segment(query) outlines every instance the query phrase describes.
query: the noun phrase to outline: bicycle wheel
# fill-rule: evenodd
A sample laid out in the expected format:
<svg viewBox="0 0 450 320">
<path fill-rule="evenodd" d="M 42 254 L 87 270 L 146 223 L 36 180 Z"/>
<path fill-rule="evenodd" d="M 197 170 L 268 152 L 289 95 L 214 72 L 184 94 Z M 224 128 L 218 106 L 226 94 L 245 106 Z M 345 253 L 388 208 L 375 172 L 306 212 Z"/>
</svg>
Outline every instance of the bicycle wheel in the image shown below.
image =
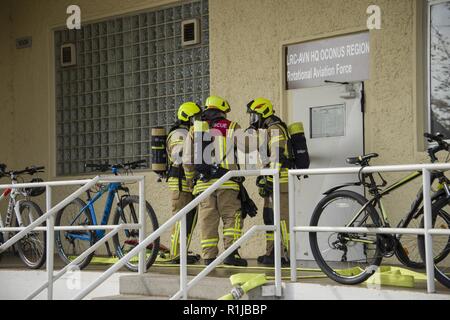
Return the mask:
<svg viewBox="0 0 450 320">
<path fill-rule="evenodd" d="M 407 267 L 415 269 L 424 269 L 425 265 L 421 256 L 418 244 L 418 235 L 400 235 L 397 248 L 395 253 L 398 259 L 401 263 Z M 423 206 L 416 216 L 411 218 L 407 220 L 403 223 L 399 224 L 398 228 L 422 228 L 421 225 L 423 217 Z M 440 252 L 436 252 L 435 259 L 435 263 L 439 263 L 445 256 Z"/>
<path fill-rule="evenodd" d="M 95 231 L 79 231 L 59 231 L 55 232 L 55 238 L 58 251 L 61 258 L 66 264 L 70 263 L 96 243 L 96 236 Z M 55 222 L 55 226 L 90 226 L 94 224 L 89 209 L 81 210 L 86 207 L 85 202 L 80 199 L 75 199 L 74 201 L 58 212 Z M 88 266 L 95 252 L 93 252 L 76 265 L 81 270 Z"/>
<path fill-rule="evenodd" d="M 446 235 L 434 235 L 432 243 L 433 243 L 432 249 L 433 251 L 435 267 L 435 278 L 442 284 L 448 288 L 450 288 L 450 259 L 449 255 L 450 251 L 450 236 Z M 432 228 L 437 229 L 450 229 L 450 203 L 449 199 L 444 198 L 432 205 Z M 425 262 L 425 239 L 423 236 L 419 236 L 418 246 L 421 257 Z M 420 228 L 424 228 L 424 217 L 420 224 Z"/>
<path fill-rule="evenodd" d="M 114 225 L 125 224 L 138 224 L 139 222 L 138 216 L 139 198 L 135 196 L 130 196 L 122 200 L 122 206 L 117 208 L 115 213 L 113 222 Z M 118 232 L 113 238 L 113 243 L 118 257 L 122 258 L 139 243 L 139 230 L 124 229 Z M 160 239 L 158 238 L 147 247 L 146 258 L 146 269 L 149 269 L 156 259 L 159 251 L 159 245 Z M 147 222 L 147 235 L 158 229 L 159 227 L 156 215 L 150 204 L 146 201 L 146 210 L 150 220 L 150 230 L 149 225 Z M 131 271 L 136 272 L 138 271 L 138 255 L 135 255 L 126 263 L 126 267 Z"/>
<path fill-rule="evenodd" d="M 46 231 L 32 231 L 16 243 L 15 248 L 21 259 L 30 269 L 40 269 L 45 262 L 46 258 Z M 19 206 L 19 213 L 24 227 L 29 225 L 43 215 L 42 211 L 36 203 L 29 201 L 22 201 Z M 17 219 L 15 216 L 15 226 L 19 226 Z M 45 226 L 45 222 L 40 225 Z"/>
<path fill-rule="evenodd" d="M 318 233 L 310 232 L 309 237 L 312 253 L 317 263 L 323 272 L 330 278 L 339 283 L 347 285 L 352 285 L 361 283 L 365 281 L 376 271 L 382 260 L 383 256 L 380 249 L 380 244 L 381 236 L 368 234 L 355 234 L 331 232 Z M 379 217 L 376 210 L 370 205 L 363 209 L 363 207 L 367 201 L 364 197 L 354 192 L 345 190 L 339 190 L 328 195 L 319 202 L 313 213 L 310 226 L 337 227 L 380 227 Z M 362 212 L 353 223 L 349 223 L 356 216 L 358 212 Z"/>
</svg>

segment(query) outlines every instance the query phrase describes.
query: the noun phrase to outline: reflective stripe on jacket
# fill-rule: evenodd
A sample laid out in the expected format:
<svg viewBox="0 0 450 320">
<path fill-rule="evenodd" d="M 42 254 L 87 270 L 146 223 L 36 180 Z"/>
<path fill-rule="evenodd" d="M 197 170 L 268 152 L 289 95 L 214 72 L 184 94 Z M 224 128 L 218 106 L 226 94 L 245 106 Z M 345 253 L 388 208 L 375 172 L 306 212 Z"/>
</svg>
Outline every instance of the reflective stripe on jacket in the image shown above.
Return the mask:
<svg viewBox="0 0 450 320">
<path fill-rule="evenodd" d="M 169 133 L 167 140 L 167 145 L 166 149 L 168 157 L 169 167 L 181 168 L 182 162 L 182 158 L 184 151 L 184 146 L 186 139 L 188 135 L 188 128 L 184 126 L 180 126 L 180 127 L 176 129 Z M 169 177 L 168 182 L 169 190 L 174 191 L 179 191 L 190 192 L 190 189 L 187 183 L 186 176 L 184 175 L 181 182 L 182 190 L 180 190 L 180 183 L 178 177 Z"/>
</svg>

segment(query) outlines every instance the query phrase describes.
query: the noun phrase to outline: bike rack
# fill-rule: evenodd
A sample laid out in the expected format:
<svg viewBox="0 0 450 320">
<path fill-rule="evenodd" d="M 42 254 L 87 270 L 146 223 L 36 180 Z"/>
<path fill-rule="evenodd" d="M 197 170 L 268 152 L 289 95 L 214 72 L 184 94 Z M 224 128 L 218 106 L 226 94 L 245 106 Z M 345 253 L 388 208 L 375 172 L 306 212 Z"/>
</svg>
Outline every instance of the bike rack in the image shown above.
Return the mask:
<svg viewBox="0 0 450 320">
<path fill-rule="evenodd" d="M 290 234 L 294 235 L 290 244 L 291 248 L 290 252 L 291 270 L 291 281 L 297 282 L 296 249 L 297 248 L 295 233 L 302 232 L 308 233 L 313 232 L 340 232 L 359 233 L 382 234 L 405 234 L 424 235 L 425 239 L 425 246 L 427 282 L 427 287 L 428 293 L 435 293 L 434 270 L 434 261 L 432 247 L 433 235 L 450 235 L 450 230 L 432 229 L 431 204 L 430 190 L 431 188 L 430 171 L 445 171 L 450 170 L 450 164 L 418 164 L 414 165 L 376 166 L 370 167 L 366 167 L 362 169 L 358 167 L 320 169 L 292 170 L 289 171 L 289 206 Z M 356 174 L 360 173 L 395 172 L 407 172 L 410 171 L 423 171 L 424 219 L 424 228 L 416 229 L 410 228 L 406 229 L 398 228 L 384 228 L 326 227 L 296 226 L 295 189 L 295 177 L 302 176 L 338 174 Z"/>
<path fill-rule="evenodd" d="M 106 271 L 95 281 L 75 297 L 75 300 L 81 300 L 111 276 L 117 271 L 138 252 L 142 252 L 149 244 L 162 235 L 162 233 L 172 228 L 176 222 L 181 220 L 180 242 L 180 291 L 171 298 L 176 299 L 182 298 L 186 300 L 190 289 L 210 272 L 241 244 L 258 231 L 274 231 L 275 239 L 275 292 L 276 296 L 282 296 L 281 271 L 281 252 L 280 219 L 280 197 L 279 170 L 271 169 L 264 169 L 262 170 L 251 170 L 231 171 L 221 178 L 155 231 L 115 264 Z M 274 194 L 274 217 L 275 225 L 271 226 L 255 226 L 248 231 L 243 237 L 224 252 L 212 263 L 198 275 L 188 283 L 187 280 L 187 264 L 186 225 L 186 215 L 223 184 L 234 177 L 244 177 L 246 176 L 273 176 Z"/>
<path fill-rule="evenodd" d="M 20 232 L 0 246 L 0 253 L 5 251 L 24 237 L 33 230 L 42 231 L 46 231 L 46 240 L 47 246 L 46 255 L 46 263 L 48 278 L 47 282 L 40 287 L 27 297 L 27 301 L 33 299 L 47 287 L 47 300 L 53 300 L 53 284 L 57 280 L 79 262 L 97 249 L 121 230 L 127 228 L 134 228 L 139 229 L 139 242 L 141 243 L 145 238 L 145 227 L 146 223 L 145 204 L 145 176 L 98 176 L 93 179 L 51 182 L 31 183 L 4 185 L 0 185 L 0 190 L 5 189 L 32 188 L 46 187 L 46 213 L 26 227 L 10 228 L 0 228 L 0 232 Z M 139 223 L 137 224 L 99 226 L 82 226 L 76 227 L 68 226 L 54 227 L 55 214 L 97 184 L 114 183 L 129 182 L 138 182 L 139 186 Z M 66 231 L 67 230 L 112 230 L 76 259 L 56 274 L 54 276 L 54 231 Z M 73 186 L 75 185 L 81 185 L 83 186 L 56 205 L 52 207 L 52 188 L 60 186 Z M 145 260 L 146 246 L 140 251 L 135 253 L 139 253 L 139 274 L 145 274 Z M 46 227 L 39 226 L 46 221 L 47 223 Z"/>
</svg>

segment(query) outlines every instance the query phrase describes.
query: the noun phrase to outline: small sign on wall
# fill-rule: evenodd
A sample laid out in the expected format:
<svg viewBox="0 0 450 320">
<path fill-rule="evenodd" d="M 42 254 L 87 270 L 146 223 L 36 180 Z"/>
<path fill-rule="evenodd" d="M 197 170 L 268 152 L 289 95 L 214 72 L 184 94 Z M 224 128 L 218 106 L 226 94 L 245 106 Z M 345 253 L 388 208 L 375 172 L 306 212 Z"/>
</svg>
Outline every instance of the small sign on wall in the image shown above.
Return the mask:
<svg viewBox="0 0 450 320">
<path fill-rule="evenodd" d="M 16 49 L 20 49 L 31 48 L 32 46 L 32 37 L 24 37 L 16 39 Z"/>
<path fill-rule="evenodd" d="M 370 63 L 370 49 L 369 32 L 348 35 L 291 45 L 286 48 L 286 81 L 288 90 L 295 89 L 321 86 L 324 85 L 326 80 L 332 81 L 347 82 L 363 81 L 369 79 Z"/>
</svg>

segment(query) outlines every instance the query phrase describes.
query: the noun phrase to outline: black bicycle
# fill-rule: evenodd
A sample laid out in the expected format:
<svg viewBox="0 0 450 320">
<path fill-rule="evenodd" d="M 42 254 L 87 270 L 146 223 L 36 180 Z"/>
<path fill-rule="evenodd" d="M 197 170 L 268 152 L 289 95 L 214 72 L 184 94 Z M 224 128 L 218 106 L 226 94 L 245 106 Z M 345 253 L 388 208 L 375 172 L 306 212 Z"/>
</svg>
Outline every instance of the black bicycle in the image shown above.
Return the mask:
<svg viewBox="0 0 450 320">
<path fill-rule="evenodd" d="M 391 257 L 395 255 L 401 263 L 408 267 L 419 269 L 424 268 L 423 258 L 423 243 L 417 235 L 392 235 L 333 232 L 320 233 L 310 232 L 309 237 L 312 252 L 317 263 L 324 273 L 336 282 L 349 285 L 362 283 L 374 274 L 384 257 Z M 383 205 L 382 198 L 414 180 L 422 175 L 422 171 L 412 173 L 388 187 L 385 179 L 378 173 L 381 182 L 377 183 L 374 174 L 359 172 L 359 182 L 350 183 L 338 186 L 326 192 L 324 197 L 315 208 L 310 222 L 310 226 L 345 227 L 360 227 L 371 228 L 382 227 L 389 228 L 390 224 L 386 211 Z M 431 179 L 432 183 L 438 180 L 438 190 L 432 195 L 433 215 L 434 227 L 448 229 L 450 224 L 450 211 L 445 208 L 450 202 L 449 181 L 442 172 L 432 172 Z M 410 210 L 397 226 L 399 228 L 419 228 L 423 223 L 423 196 L 422 188 L 418 192 Z M 450 246 L 449 236 L 434 239 L 434 257 L 436 265 L 447 260 Z M 449 151 L 449 146 L 442 137 L 429 134 L 424 134 L 427 138 L 437 144 L 427 150 L 432 163 L 437 162 L 436 154 L 441 151 Z M 347 159 L 347 163 L 365 167 L 369 166 L 370 159 L 377 158 L 378 154 L 371 154 Z M 351 186 L 364 186 L 371 196 L 371 201 L 361 194 L 344 189 Z"/>
</svg>

